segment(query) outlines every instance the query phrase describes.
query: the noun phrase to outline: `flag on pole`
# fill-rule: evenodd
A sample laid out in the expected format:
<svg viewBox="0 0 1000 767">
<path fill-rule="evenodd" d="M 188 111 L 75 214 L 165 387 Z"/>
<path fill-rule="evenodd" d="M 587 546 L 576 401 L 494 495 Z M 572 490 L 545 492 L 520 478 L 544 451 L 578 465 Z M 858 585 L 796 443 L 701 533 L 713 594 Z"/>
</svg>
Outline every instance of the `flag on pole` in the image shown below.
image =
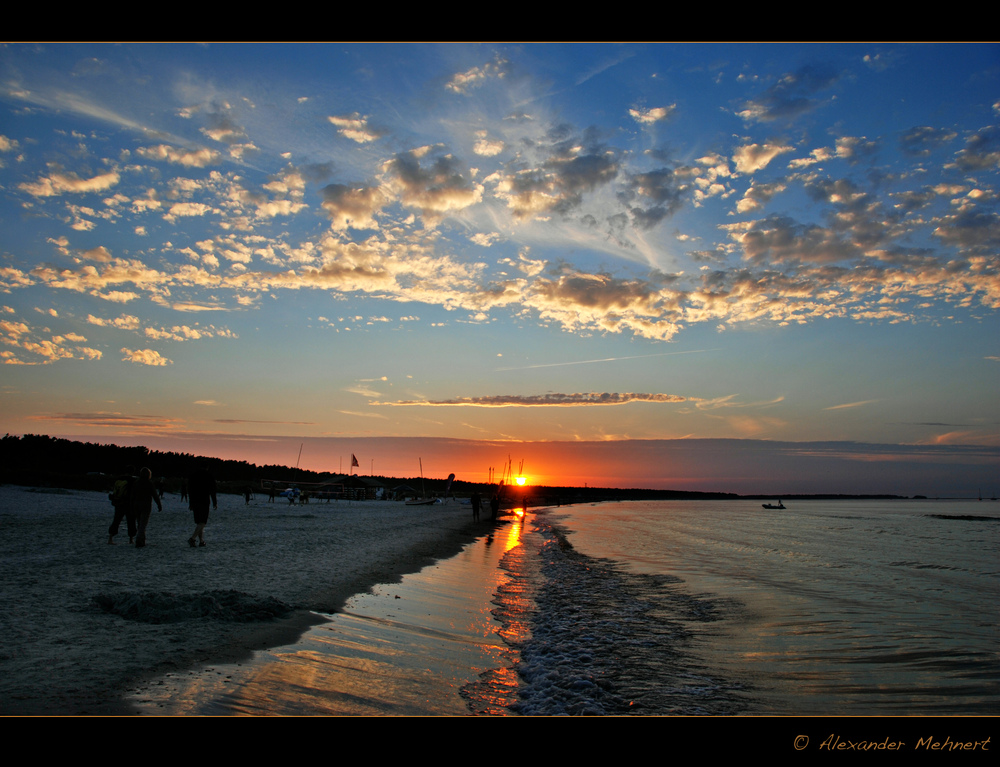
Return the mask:
<svg viewBox="0 0 1000 767">
<path fill-rule="evenodd" d="M 356 456 L 352 453 L 351 463 L 351 467 L 360 467 L 360 465 Z"/>
</svg>

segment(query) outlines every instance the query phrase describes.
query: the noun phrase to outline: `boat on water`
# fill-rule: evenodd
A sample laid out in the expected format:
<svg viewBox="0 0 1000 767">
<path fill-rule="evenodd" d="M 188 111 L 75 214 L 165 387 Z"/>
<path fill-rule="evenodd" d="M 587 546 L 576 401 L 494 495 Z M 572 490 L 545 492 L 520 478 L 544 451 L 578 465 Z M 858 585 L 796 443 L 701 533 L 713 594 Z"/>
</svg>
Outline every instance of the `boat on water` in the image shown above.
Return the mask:
<svg viewBox="0 0 1000 767">
<path fill-rule="evenodd" d="M 768 503 L 762 504 L 762 508 L 767 509 L 782 510 L 787 509 L 779 498 L 777 505 Z"/>
</svg>

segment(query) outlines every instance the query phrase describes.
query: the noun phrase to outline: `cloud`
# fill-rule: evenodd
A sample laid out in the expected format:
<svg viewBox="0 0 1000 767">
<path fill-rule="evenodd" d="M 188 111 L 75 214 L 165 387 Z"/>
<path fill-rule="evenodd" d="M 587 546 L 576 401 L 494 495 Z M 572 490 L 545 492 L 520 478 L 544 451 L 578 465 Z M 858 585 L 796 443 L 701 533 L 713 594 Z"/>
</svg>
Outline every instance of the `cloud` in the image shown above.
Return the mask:
<svg viewBox="0 0 1000 767">
<path fill-rule="evenodd" d="M 119 412 L 109 412 L 99 411 L 97 412 L 58 413 L 50 415 L 44 415 L 28 416 L 33 420 L 74 422 L 93 426 L 119 428 L 123 427 L 132 428 L 168 428 L 178 423 L 177 419 L 162 416 L 150 415 L 126 415 Z"/>
<path fill-rule="evenodd" d="M 644 124 L 652 124 L 667 119 L 676 110 L 676 104 L 665 107 L 659 107 L 646 109 L 638 108 L 631 108 L 629 111 L 630 116 L 637 122 Z"/>
<path fill-rule="evenodd" d="M 770 122 L 780 120 L 791 120 L 815 108 L 820 102 L 818 98 L 819 94 L 833 86 L 840 79 L 836 74 L 821 66 L 807 65 L 783 76 L 773 85 L 756 98 L 745 102 L 738 114 L 742 118 L 748 122 Z"/>
<path fill-rule="evenodd" d="M 233 147 L 244 147 L 248 138 L 244 129 L 234 121 L 232 107 L 227 103 L 216 103 L 204 111 L 207 124 L 199 129 L 201 133 L 218 142 L 227 144 Z"/>
<path fill-rule="evenodd" d="M 488 79 L 505 77 L 508 62 L 498 57 L 493 61 L 481 66 L 473 67 L 463 72 L 454 74 L 445 85 L 446 90 L 459 94 L 466 94 L 472 89 L 483 85 Z"/>
<path fill-rule="evenodd" d="M 123 354 L 122 361 L 126 361 L 149 366 L 164 366 L 172 363 L 172 361 L 161 356 L 157 351 L 150 349 L 131 350 L 127 348 L 121 348 Z"/>
<path fill-rule="evenodd" d="M 646 393 L 603 393 L 592 392 L 567 394 L 555 393 L 540 395 L 506 395 L 475 397 L 466 397 L 434 401 L 428 400 L 385 402 L 373 402 L 374 405 L 405 406 L 429 406 L 438 407 L 449 406 L 494 408 L 511 407 L 562 407 L 620 405 L 636 402 L 670 404 L 687 401 L 685 397 L 678 395 Z"/>
<path fill-rule="evenodd" d="M 793 147 L 787 145 L 769 144 L 759 145 L 755 143 L 741 146 L 737 148 L 732 158 L 738 173 L 749 175 L 765 168 L 773 159 L 781 154 L 794 151 Z"/>
<path fill-rule="evenodd" d="M 538 158 L 526 166 L 523 157 L 516 163 L 490 177 L 495 186 L 494 194 L 506 203 L 516 218 L 529 218 L 553 212 L 566 216 L 582 204 L 584 195 L 615 181 L 621 168 L 620 160 L 615 150 L 603 144 L 589 130 L 582 135 L 574 135 L 569 126 L 561 125 L 551 129 L 543 141 L 534 143 L 533 152 Z"/>
<path fill-rule="evenodd" d="M 806 158 L 797 158 L 789 162 L 789 168 L 796 169 L 806 167 L 827 161 L 837 156 L 827 147 L 822 147 L 811 150 L 810 155 Z"/>
<path fill-rule="evenodd" d="M 974 209 L 966 209 L 952 215 L 943 216 L 933 234 L 948 244 L 953 245 L 970 254 L 980 254 L 986 256 L 994 256 L 1000 246 L 1000 215 L 992 211 L 982 211 Z"/>
<path fill-rule="evenodd" d="M 377 413 L 355 411 L 343 410 L 336 411 L 344 415 L 368 418 L 373 418 L 386 420 L 389 418 L 385 414 Z"/>
<path fill-rule="evenodd" d="M 378 187 L 350 186 L 339 184 L 330 184 L 322 189 L 323 201 L 321 205 L 328 213 L 332 221 L 331 226 L 335 231 L 344 231 L 349 228 L 360 229 L 377 229 L 378 225 L 375 216 L 388 201 Z"/>
<path fill-rule="evenodd" d="M 400 153 L 383 165 L 387 186 L 404 206 L 418 209 L 428 223 L 435 223 L 446 214 L 459 211 L 481 201 L 483 190 L 481 185 L 473 183 L 467 176 L 468 171 L 453 155 L 441 152 L 440 148 L 424 147 Z"/>
<path fill-rule="evenodd" d="M 477 134 L 477 140 L 473 146 L 474 153 L 483 157 L 492 157 L 501 153 L 505 147 L 504 141 L 498 140 L 489 140 L 487 131 L 479 131 Z"/>
<path fill-rule="evenodd" d="M 866 400 L 855 402 L 842 404 L 823 408 L 825 411 L 855 408 L 878 402 L 878 400 Z"/>
<path fill-rule="evenodd" d="M 783 191 L 787 188 L 786 184 L 779 182 L 767 184 L 753 184 L 748 188 L 743 197 L 737 204 L 737 211 L 740 213 L 747 213 L 761 208 L 775 196 Z"/>
<path fill-rule="evenodd" d="M 173 222 L 179 217 L 198 217 L 206 215 L 214 209 L 210 206 L 202 203 L 188 202 L 174 204 L 164 216 L 165 220 Z"/>
<path fill-rule="evenodd" d="M 615 333 L 629 331 L 643 337 L 670 340 L 679 330 L 680 308 L 677 302 L 678 294 L 651 281 L 615 278 L 608 274 L 590 274 L 577 271 L 569 271 L 554 278 L 540 277 L 532 283 L 523 304 L 539 312 L 542 319 L 556 321 L 569 331 L 592 329 Z"/>
<path fill-rule="evenodd" d="M 218 164 L 221 160 L 221 154 L 217 151 L 205 147 L 195 150 L 184 150 L 163 144 L 151 147 L 140 147 L 136 149 L 138 155 L 147 159 L 165 161 L 187 167 L 203 168 L 211 165 Z"/>
<path fill-rule="evenodd" d="M 74 173 L 53 173 L 33 183 L 28 182 L 20 184 L 18 188 L 35 197 L 45 197 L 56 196 L 66 193 L 87 193 L 103 191 L 117 184 L 120 180 L 120 175 L 116 170 L 86 179 L 82 179 Z"/>
<path fill-rule="evenodd" d="M 168 329 L 148 327 L 144 329 L 144 335 L 149 338 L 160 340 L 184 341 L 191 340 L 202 340 L 214 338 L 222 338 L 233 339 L 238 338 L 237 334 L 225 328 L 219 329 L 212 325 L 193 327 L 185 325 L 176 325 Z"/>
<path fill-rule="evenodd" d="M 955 138 L 957 134 L 953 131 L 927 126 L 916 126 L 906 131 L 900 135 L 899 142 L 901 150 L 910 156 L 921 157 L 929 156 L 933 151 Z"/>
<path fill-rule="evenodd" d="M 138 317 L 130 315 L 122 315 L 116 318 L 110 319 L 105 319 L 96 317 L 91 314 L 87 316 L 86 321 L 91 324 L 104 327 L 113 327 L 121 329 L 132 330 L 138 329 L 140 325 L 140 321 Z"/>
<path fill-rule="evenodd" d="M 746 403 L 737 401 L 738 394 L 735 394 L 711 399 L 707 399 L 690 398 L 697 404 L 694 406 L 700 410 L 713 410 L 723 408 L 758 408 L 769 407 L 783 401 L 785 397 L 779 396 L 772 400 Z"/>
<path fill-rule="evenodd" d="M 103 246 L 100 246 L 80 253 L 82 258 L 103 263 L 110 263 L 112 259 L 111 253 Z"/>
<path fill-rule="evenodd" d="M 10 348 L 0 353 L 0 357 L 6 365 L 27 365 L 50 364 L 62 359 L 74 359 L 93 360 L 103 357 L 101 350 L 81 345 L 88 340 L 78 333 L 70 332 L 55 335 L 47 328 L 40 331 L 21 321 L 2 319 L 0 323 L 0 343 Z M 47 312 L 53 317 L 58 316 L 54 309 Z M 14 314 L 12 309 L 6 314 Z"/>
<path fill-rule="evenodd" d="M 680 174 L 669 168 L 660 168 L 648 172 L 636 174 L 630 178 L 627 190 L 618 197 L 627 204 L 635 200 L 648 201 L 653 205 L 645 207 L 630 204 L 629 211 L 635 225 L 641 229 L 650 229 L 665 218 L 673 214 L 681 208 L 690 188 L 687 174 Z"/>
<path fill-rule="evenodd" d="M 800 224 L 784 216 L 771 216 L 753 224 L 748 231 L 733 236 L 743 248 L 745 259 L 754 263 L 781 264 L 795 264 L 803 262 L 829 264 L 856 259 L 864 253 L 857 245 L 825 227 L 807 224 Z"/>
<path fill-rule="evenodd" d="M 367 118 L 355 113 L 349 116 L 328 116 L 328 121 L 337 127 L 339 134 L 358 143 L 362 144 L 375 141 L 382 136 L 382 132 L 370 128 L 367 123 Z"/>
<path fill-rule="evenodd" d="M 956 163 L 957 167 L 964 171 L 971 171 L 994 170 L 1000 167 L 1000 127 L 992 125 L 980 130 L 967 140 L 966 147 L 958 152 Z"/>
</svg>

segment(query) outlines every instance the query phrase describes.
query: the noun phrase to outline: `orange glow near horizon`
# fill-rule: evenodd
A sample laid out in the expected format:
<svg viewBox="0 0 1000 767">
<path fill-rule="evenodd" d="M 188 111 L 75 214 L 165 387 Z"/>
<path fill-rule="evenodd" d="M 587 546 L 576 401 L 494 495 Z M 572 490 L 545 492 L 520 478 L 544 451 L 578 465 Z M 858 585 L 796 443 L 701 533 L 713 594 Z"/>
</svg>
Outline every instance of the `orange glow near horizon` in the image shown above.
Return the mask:
<svg viewBox="0 0 1000 767">
<path fill-rule="evenodd" d="M 255 438 L 243 435 L 225 439 L 217 435 L 186 439 L 147 435 L 141 436 L 101 436 L 99 441 L 125 445 L 142 445 L 152 449 L 249 462 L 260 466 L 275 465 L 293 467 L 298 463 L 301 468 L 323 474 L 348 473 L 352 453 L 357 456 L 365 475 L 373 457 L 375 475 L 400 478 L 417 477 L 420 471 L 415 455 L 422 453 L 424 478 L 443 479 L 453 472 L 460 481 L 488 484 L 490 466 L 495 467 L 494 483 L 507 459 L 508 444 L 465 440 L 431 440 L 430 446 L 423 440 L 417 449 L 410 439 L 382 439 L 348 438 L 338 439 L 291 437 Z M 608 460 L 603 456 L 582 456 L 574 452 L 575 445 L 541 443 L 517 445 L 525 454 L 525 462 L 537 466 L 539 471 L 521 485 L 514 478 L 512 485 L 522 487 L 532 483 L 536 486 L 639 486 L 643 481 L 627 477 L 621 460 Z M 83 441 L 94 441 L 94 436 L 56 435 L 61 437 Z"/>
<path fill-rule="evenodd" d="M 795 446 L 758 440 L 675 439 L 590 442 L 533 442 L 513 443 L 472 440 L 350 437 L 340 438 L 217 436 L 177 438 L 161 435 L 131 436 L 56 434 L 57 439 L 144 446 L 153 451 L 167 451 L 253 463 L 258 466 L 299 466 L 323 474 L 347 473 L 353 453 L 366 471 L 373 465 L 375 476 L 404 479 L 419 477 L 421 456 L 424 478 L 443 479 L 453 472 L 458 481 L 482 485 L 500 482 L 501 467 L 509 466 L 514 449 L 535 472 L 521 486 L 508 476 L 512 488 L 562 488 L 640 488 L 711 492 L 787 494 L 797 492 L 829 492 L 866 493 L 887 492 L 882 476 L 889 463 L 878 459 L 890 453 L 885 447 L 860 444 L 854 450 L 844 444 L 812 443 Z M 891 449 L 899 479 L 888 489 L 894 492 L 927 486 L 928 448 L 897 446 Z M 952 476 L 958 466 L 970 477 L 964 484 L 986 488 L 990 482 L 970 473 L 983 470 L 994 454 L 988 448 L 982 457 L 949 456 L 948 477 L 934 477 L 937 483 L 957 482 Z M 879 466 L 880 472 L 861 472 L 863 466 Z M 933 449 L 947 454 L 949 448 L 935 445 Z"/>
</svg>

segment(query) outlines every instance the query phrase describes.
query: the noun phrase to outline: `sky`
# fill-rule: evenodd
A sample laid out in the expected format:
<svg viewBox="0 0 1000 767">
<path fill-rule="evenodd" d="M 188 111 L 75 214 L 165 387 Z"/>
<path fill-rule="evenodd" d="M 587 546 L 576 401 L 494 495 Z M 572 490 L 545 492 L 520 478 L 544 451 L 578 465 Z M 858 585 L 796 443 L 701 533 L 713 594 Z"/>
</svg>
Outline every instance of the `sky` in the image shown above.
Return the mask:
<svg viewBox="0 0 1000 767">
<path fill-rule="evenodd" d="M 346 472 L 355 453 L 361 474 L 442 476 L 481 482 L 511 459 L 534 483 L 763 492 L 879 492 L 954 495 L 995 494 L 1000 480 L 1000 45 L 782 44 L 17 44 L 0 46 L 0 428 L 11 434 L 32 433 Z"/>
</svg>

